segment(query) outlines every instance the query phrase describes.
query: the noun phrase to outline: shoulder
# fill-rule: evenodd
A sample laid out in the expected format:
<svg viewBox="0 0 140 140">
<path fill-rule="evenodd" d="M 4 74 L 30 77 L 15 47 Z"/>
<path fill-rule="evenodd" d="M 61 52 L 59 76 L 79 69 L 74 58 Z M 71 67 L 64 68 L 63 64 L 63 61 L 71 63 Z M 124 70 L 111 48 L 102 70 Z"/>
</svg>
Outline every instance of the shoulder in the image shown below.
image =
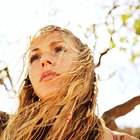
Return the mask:
<svg viewBox="0 0 140 140">
<path fill-rule="evenodd" d="M 112 135 L 112 131 L 109 129 L 105 127 L 105 129 L 103 137 L 104 139 L 102 140 L 114 140 Z"/>
<path fill-rule="evenodd" d="M 126 133 L 122 133 L 114 131 L 112 131 L 114 139 L 114 140 L 137 140 L 139 139 Z M 116 136 L 116 139 L 115 138 Z M 119 139 L 117 139 L 117 138 L 118 138 Z"/>
<path fill-rule="evenodd" d="M 114 131 L 109 130 L 111 129 L 105 128 L 104 135 L 104 139 L 102 140 L 138 140 L 138 138 L 132 136 L 126 133 L 122 133 Z"/>
</svg>

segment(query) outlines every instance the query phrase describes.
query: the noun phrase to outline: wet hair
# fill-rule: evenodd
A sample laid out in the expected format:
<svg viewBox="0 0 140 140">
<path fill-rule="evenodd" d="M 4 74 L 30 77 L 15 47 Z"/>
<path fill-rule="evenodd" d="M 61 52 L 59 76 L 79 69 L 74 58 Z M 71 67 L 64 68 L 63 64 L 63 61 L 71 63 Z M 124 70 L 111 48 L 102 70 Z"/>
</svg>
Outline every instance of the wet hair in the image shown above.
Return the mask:
<svg viewBox="0 0 140 140">
<path fill-rule="evenodd" d="M 20 140 L 24 139 L 35 140 L 94 140 L 98 140 L 103 138 L 104 128 L 103 124 L 99 117 L 95 114 L 95 110 L 97 105 L 96 100 L 97 96 L 96 77 L 94 70 L 95 69 L 93 56 L 91 51 L 87 45 L 81 42 L 81 40 L 68 30 L 54 25 L 50 25 L 43 28 L 38 31 L 32 38 L 29 47 L 31 47 L 38 42 L 39 42 L 41 38 L 45 38 L 51 34 L 55 33 L 65 41 L 68 47 L 74 47 L 78 54 L 78 56 L 74 62 L 76 67 L 71 71 L 64 74 L 67 79 L 60 89 L 56 91 L 49 97 L 45 101 L 41 101 L 36 95 L 30 80 L 27 72 L 26 77 L 21 86 L 19 94 L 19 98 L 20 102 L 18 110 L 15 114 L 10 117 L 8 125 L 3 134 L 2 140 Z M 68 42 L 73 42 L 74 46 L 73 46 Z"/>
<path fill-rule="evenodd" d="M 9 118 L 9 114 L 5 112 L 1 111 L 0 112 L 0 136 L 1 134 L 6 127 L 7 126 L 7 122 Z"/>
</svg>

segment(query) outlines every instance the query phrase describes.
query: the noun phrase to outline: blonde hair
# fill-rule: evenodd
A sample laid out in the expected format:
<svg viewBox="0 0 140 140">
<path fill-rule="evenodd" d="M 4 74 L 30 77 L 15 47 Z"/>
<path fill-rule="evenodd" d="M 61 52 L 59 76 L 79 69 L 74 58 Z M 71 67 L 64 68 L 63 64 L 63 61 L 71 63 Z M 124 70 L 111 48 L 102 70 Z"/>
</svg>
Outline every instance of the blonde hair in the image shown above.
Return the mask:
<svg viewBox="0 0 140 140">
<path fill-rule="evenodd" d="M 101 139 L 103 135 L 103 125 L 100 119 L 96 116 L 95 112 L 96 104 L 97 91 L 96 84 L 96 77 L 94 71 L 95 68 L 93 58 L 91 51 L 86 44 L 84 44 L 72 33 L 66 29 L 63 29 L 57 26 L 51 25 L 46 27 L 45 27 L 40 30 L 33 37 L 31 41 L 30 46 L 31 46 L 43 36 L 44 37 L 54 32 L 58 32 L 63 39 L 68 39 L 74 42 L 75 46 L 74 47 L 77 51 L 79 55 L 75 61 L 76 67 L 70 72 L 65 73 L 68 79 L 57 92 L 54 93 L 44 101 L 40 101 L 36 95 L 29 78 L 28 73 L 25 81 L 23 81 L 19 95 L 20 103 L 18 110 L 15 114 L 10 117 L 7 128 L 5 130 L 2 137 L 3 140 L 44 140 L 88 140 L 92 139 L 97 140 Z"/>
</svg>

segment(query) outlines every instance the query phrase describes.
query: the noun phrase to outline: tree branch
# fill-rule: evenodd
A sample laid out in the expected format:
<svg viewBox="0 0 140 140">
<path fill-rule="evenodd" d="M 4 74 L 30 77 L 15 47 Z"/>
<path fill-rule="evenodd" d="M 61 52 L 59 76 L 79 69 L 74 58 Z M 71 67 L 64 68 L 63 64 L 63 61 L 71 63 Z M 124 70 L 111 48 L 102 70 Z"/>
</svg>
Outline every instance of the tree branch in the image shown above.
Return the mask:
<svg viewBox="0 0 140 140">
<path fill-rule="evenodd" d="M 102 57 L 106 54 L 107 54 L 110 49 L 109 47 L 106 51 L 102 52 L 99 58 L 99 60 L 97 64 L 96 63 L 95 67 L 99 67 L 100 66 Z"/>
<path fill-rule="evenodd" d="M 140 96 L 137 96 L 124 103 L 114 107 L 114 108 L 111 109 L 103 113 L 102 118 L 104 119 L 106 126 L 112 130 L 117 130 L 118 128 L 117 124 L 115 123 L 115 119 L 117 118 L 125 115 L 134 109 L 135 107 L 136 106 L 140 104 Z"/>
</svg>

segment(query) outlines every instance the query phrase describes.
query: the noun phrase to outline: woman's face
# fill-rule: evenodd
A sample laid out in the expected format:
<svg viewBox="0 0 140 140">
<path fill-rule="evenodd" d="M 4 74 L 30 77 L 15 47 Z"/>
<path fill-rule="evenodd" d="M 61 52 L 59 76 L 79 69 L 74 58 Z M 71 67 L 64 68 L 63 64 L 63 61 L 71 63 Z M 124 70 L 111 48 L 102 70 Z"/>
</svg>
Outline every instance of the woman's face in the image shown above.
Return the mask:
<svg viewBox="0 0 140 140">
<path fill-rule="evenodd" d="M 30 46 L 29 63 L 29 77 L 36 94 L 41 99 L 42 99 L 46 98 L 49 93 L 51 93 L 54 91 L 55 91 L 61 87 L 63 83 L 65 78 L 62 74 L 71 71 L 74 66 L 74 61 L 78 55 L 78 53 L 74 50 L 77 49 L 73 46 L 75 45 L 69 38 L 67 41 L 68 43 L 61 37 L 59 32 L 54 32 L 49 35 L 42 37 L 37 41 L 33 43 L 31 47 Z"/>
</svg>

